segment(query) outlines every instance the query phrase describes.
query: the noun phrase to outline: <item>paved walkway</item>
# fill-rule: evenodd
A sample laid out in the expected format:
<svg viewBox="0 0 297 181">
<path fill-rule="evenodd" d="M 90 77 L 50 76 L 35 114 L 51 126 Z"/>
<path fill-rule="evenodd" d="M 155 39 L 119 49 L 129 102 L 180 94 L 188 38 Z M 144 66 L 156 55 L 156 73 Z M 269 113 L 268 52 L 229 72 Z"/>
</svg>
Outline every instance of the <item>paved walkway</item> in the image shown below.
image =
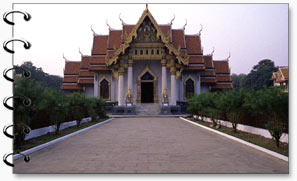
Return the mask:
<svg viewBox="0 0 297 181">
<path fill-rule="evenodd" d="M 141 118 L 117 118 L 108 123 L 92 129 L 87 132 L 77 135 L 66 140 L 34 153 L 31 156 L 31 162 L 25 164 L 22 159 L 15 161 L 14 173 L 288 173 L 288 163 L 259 151 L 251 148 L 218 135 L 186 122 L 178 118 L 160 118 L 145 117 Z"/>
</svg>

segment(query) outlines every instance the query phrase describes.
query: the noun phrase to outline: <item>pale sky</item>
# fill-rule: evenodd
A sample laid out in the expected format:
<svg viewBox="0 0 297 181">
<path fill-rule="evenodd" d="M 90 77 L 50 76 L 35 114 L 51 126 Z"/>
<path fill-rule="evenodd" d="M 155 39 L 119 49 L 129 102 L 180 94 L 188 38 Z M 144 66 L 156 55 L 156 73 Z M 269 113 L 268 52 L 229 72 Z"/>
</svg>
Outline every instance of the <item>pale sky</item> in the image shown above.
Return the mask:
<svg viewBox="0 0 297 181">
<path fill-rule="evenodd" d="M 185 19 L 187 19 L 186 34 L 195 34 L 199 32 L 201 23 L 203 25 L 203 29 L 201 37 L 204 50 L 204 54 L 209 54 L 215 47 L 214 60 L 222 60 L 228 57 L 229 52 L 231 52 L 231 56 L 229 64 L 231 69 L 231 73 L 247 73 L 262 59 L 270 59 L 274 61 L 276 65 L 283 66 L 288 66 L 288 4 L 149 4 L 149 10 L 159 24 L 165 24 L 169 23 L 175 13 L 175 19 L 173 23 L 173 28 L 181 28 L 185 23 Z M 32 15 L 32 19 L 28 22 L 23 21 L 23 16 L 15 16 L 15 37 L 20 37 L 28 40 L 32 45 L 31 49 L 25 51 L 22 43 L 15 43 L 15 64 L 20 64 L 25 61 L 31 61 L 38 67 L 42 67 L 43 70 L 48 73 L 62 76 L 64 67 L 63 52 L 67 59 L 80 61 L 81 56 L 78 51 L 80 47 L 82 53 L 86 55 L 90 55 L 93 41 L 93 35 L 91 31 L 91 24 L 97 34 L 108 34 L 108 28 L 106 24 L 107 19 L 110 26 L 115 29 L 121 29 L 121 23 L 119 19 L 119 13 L 126 24 L 136 24 L 142 13 L 145 8 L 144 4 L 59 4 L 16 4 L 14 9 L 21 9 L 27 11 Z"/>
</svg>

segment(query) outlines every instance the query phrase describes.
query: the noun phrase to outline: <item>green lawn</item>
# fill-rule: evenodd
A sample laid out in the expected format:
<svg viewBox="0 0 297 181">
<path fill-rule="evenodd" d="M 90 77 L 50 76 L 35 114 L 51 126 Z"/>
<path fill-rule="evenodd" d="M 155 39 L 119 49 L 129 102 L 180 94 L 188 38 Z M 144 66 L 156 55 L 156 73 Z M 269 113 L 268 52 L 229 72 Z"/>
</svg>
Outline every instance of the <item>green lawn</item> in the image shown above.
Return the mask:
<svg viewBox="0 0 297 181">
<path fill-rule="evenodd" d="M 283 155 L 288 156 L 288 151 L 289 147 L 287 143 L 283 143 L 283 142 L 280 143 L 280 147 L 278 148 L 275 143 L 272 139 L 266 138 L 262 136 L 245 132 L 237 130 L 237 132 L 234 132 L 232 128 L 227 128 L 229 127 L 222 126 L 219 129 L 211 127 L 212 123 L 199 120 L 189 119 L 190 120 L 197 123 L 208 127 L 219 131 L 238 138 L 257 145 L 275 152 L 279 153 Z"/>
<path fill-rule="evenodd" d="M 64 136 L 72 133 L 85 128 L 96 124 L 104 121 L 108 119 L 109 118 L 103 118 L 96 121 L 92 121 L 87 123 L 81 124 L 79 128 L 77 128 L 77 126 L 67 128 L 63 130 L 61 130 L 59 134 L 55 134 L 55 132 L 49 133 L 45 135 L 27 140 L 23 142 L 20 149 L 15 149 L 14 148 L 15 152 L 21 152 L 37 146 L 51 141 Z"/>
</svg>

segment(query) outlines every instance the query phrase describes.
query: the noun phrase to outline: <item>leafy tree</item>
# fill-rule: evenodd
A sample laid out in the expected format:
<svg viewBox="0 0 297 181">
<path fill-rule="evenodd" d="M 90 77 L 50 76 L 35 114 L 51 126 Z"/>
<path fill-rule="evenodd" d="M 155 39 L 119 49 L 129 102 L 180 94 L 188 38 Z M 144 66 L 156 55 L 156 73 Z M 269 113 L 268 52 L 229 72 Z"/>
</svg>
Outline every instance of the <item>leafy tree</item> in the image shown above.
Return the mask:
<svg viewBox="0 0 297 181">
<path fill-rule="evenodd" d="M 77 127 L 81 127 L 80 126 L 81 121 L 85 115 L 85 102 L 86 100 L 85 95 L 77 92 L 76 92 L 73 93 L 68 95 L 69 101 L 69 106 L 70 112 L 69 112 L 72 116 L 77 122 Z"/>
<path fill-rule="evenodd" d="M 202 121 L 203 119 L 203 117 L 206 116 L 206 111 L 205 109 L 207 105 L 208 99 L 208 94 L 204 93 L 202 94 L 196 95 L 196 94 L 189 100 L 187 101 L 189 105 L 187 109 L 188 112 L 194 115 L 198 115 L 202 117 Z"/>
<path fill-rule="evenodd" d="M 280 139 L 283 133 L 284 127 L 285 124 L 288 123 L 288 93 L 286 93 L 279 87 L 273 87 L 269 88 L 265 87 L 264 88 L 256 93 L 255 96 L 251 97 L 249 101 L 253 104 L 254 104 L 253 108 L 254 112 L 256 112 L 266 118 L 267 122 L 266 127 L 269 131 L 271 135 L 274 139 L 276 143 L 277 147 L 279 147 Z"/>
<path fill-rule="evenodd" d="M 244 89 L 236 90 L 233 89 L 228 91 L 223 95 L 222 102 L 222 107 L 225 111 L 228 119 L 231 123 L 234 131 L 235 133 L 237 130 L 237 126 L 239 122 L 241 122 L 244 117 L 244 115 L 246 112 L 244 105 L 245 101 L 244 103 L 246 92 Z"/>
<path fill-rule="evenodd" d="M 248 75 L 244 74 L 242 74 L 236 75 L 238 74 L 233 74 L 231 75 L 233 87 L 234 89 L 238 89 L 243 88 L 243 87 L 245 83 L 246 77 Z"/>
<path fill-rule="evenodd" d="M 270 79 L 272 75 L 272 72 L 276 71 L 277 69 L 274 64 L 274 62 L 268 59 L 263 59 L 265 60 L 261 60 L 258 64 L 254 66 L 250 73 L 246 76 L 244 83 L 244 88 L 249 89 L 259 90 L 265 86 L 267 86 L 269 87 L 273 85 L 273 83 Z"/>
<path fill-rule="evenodd" d="M 20 67 L 31 72 L 31 76 L 30 79 L 32 79 L 36 81 L 41 85 L 48 88 L 52 88 L 58 90 L 60 90 L 61 89 L 62 77 L 55 75 L 51 75 L 43 71 L 42 68 L 38 68 L 35 66 L 34 66 L 32 62 L 28 61 L 26 62 L 25 62 L 21 65 L 15 67 Z M 21 74 L 22 72 L 22 70 L 17 70 L 16 73 Z"/>
</svg>

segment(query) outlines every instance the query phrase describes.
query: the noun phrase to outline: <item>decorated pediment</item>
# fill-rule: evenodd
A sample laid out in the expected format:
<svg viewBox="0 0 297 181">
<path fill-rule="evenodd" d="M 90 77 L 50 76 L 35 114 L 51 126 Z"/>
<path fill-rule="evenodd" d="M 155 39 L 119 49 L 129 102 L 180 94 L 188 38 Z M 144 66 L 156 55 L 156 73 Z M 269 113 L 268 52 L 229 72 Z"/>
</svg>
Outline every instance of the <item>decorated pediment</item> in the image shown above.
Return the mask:
<svg viewBox="0 0 297 181">
<path fill-rule="evenodd" d="M 121 55 L 125 55 L 127 48 L 129 48 L 133 42 L 158 42 L 162 43 L 164 47 L 168 48 L 168 53 L 175 56 L 179 64 L 188 65 L 188 62 L 189 56 L 184 54 L 182 55 L 179 47 L 177 50 L 170 42 L 170 38 L 169 34 L 164 34 L 151 14 L 147 8 L 146 8 L 139 20 L 137 24 L 135 25 L 130 34 L 125 36 L 124 43 L 120 45 L 120 46 L 115 52 L 113 57 L 105 56 L 106 61 L 106 65 L 109 66 L 113 64 L 116 64 L 118 60 Z"/>
</svg>

